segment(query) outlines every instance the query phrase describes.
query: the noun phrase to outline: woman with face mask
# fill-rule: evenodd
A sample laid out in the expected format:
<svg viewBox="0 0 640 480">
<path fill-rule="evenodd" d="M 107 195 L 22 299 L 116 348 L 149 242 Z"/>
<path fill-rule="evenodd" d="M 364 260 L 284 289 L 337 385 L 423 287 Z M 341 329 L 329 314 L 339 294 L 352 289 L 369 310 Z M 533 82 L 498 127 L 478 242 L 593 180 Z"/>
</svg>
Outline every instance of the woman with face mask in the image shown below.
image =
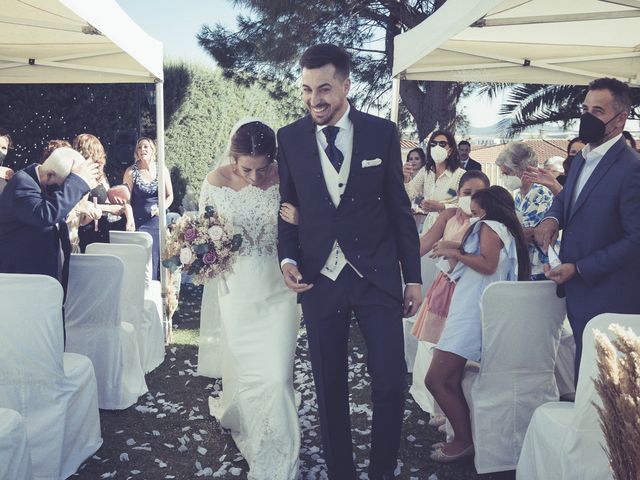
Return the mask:
<svg viewBox="0 0 640 480">
<path fill-rule="evenodd" d="M 465 171 L 460 165 L 460 161 L 454 136 L 449 131 L 438 130 L 432 133 L 427 146 L 426 165 L 413 177 L 413 167 L 407 161 L 403 171 L 406 191 L 410 199 L 418 198 L 420 202 L 419 206 L 427 215 L 422 228 L 423 233 L 428 231 L 435 222 L 440 212 L 447 208 L 456 206 L 457 190 L 460 180 Z"/>
<path fill-rule="evenodd" d="M 496 165 L 500 168 L 502 175 L 502 183 L 505 188 L 514 194 L 515 206 L 523 228 L 528 245 L 531 264 L 531 280 L 545 280 L 543 265 L 549 261 L 546 252 L 536 245 L 533 234 L 533 229 L 541 222 L 553 201 L 553 193 L 546 187 L 538 183 L 533 183 L 530 176 L 526 175 L 527 169 L 537 168 L 538 162 L 535 152 L 525 142 L 512 142 L 506 145 L 496 160 Z"/>
</svg>

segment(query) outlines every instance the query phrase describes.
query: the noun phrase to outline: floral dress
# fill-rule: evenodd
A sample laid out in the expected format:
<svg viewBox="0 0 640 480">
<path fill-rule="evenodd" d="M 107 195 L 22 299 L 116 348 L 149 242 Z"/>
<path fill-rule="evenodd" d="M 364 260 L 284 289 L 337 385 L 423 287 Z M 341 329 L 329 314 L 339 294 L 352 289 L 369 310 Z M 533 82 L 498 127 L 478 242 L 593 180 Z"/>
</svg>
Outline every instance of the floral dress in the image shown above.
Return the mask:
<svg viewBox="0 0 640 480">
<path fill-rule="evenodd" d="M 515 207 L 521 222 L 523 228 L 534 228 L 542 221 L 546 213 L 550 208 L 553 201 L 553 194 L 547 187 L 533 183 L 524 197 L 519 190 L 515 196 Z M 545 280 L 543 265 L 549 261 L 546 253 L 540 247 L 531 242 L 528 246 L 531 265 L 531 276 L 532 280 Z"/>
</svg>

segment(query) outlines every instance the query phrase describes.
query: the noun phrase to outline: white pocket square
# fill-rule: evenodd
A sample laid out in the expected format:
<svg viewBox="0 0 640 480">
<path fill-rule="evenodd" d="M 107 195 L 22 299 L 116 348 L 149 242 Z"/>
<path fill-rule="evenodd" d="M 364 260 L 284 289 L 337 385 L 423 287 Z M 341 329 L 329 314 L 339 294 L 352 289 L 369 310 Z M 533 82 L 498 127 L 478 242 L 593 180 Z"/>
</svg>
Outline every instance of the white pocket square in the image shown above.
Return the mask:
<svg viewBox="0 0 640 480">
<path fill-rule="evenodd" d="M 379 158 L 374 158 L 376 159 L 364 160 L 362 162 L 362 168 L 365 168 L 377 166 L 382 164 L 382 160 Z"/>
</svg>

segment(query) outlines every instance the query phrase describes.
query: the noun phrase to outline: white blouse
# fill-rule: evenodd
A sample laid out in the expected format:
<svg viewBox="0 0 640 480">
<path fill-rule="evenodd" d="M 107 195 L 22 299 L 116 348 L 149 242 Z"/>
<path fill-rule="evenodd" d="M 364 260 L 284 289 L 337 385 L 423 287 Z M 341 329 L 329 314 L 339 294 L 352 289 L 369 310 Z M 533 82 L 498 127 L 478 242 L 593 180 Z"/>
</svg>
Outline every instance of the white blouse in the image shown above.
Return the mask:
<svg viewBox="0 0 640 480">
<path fill-rule="evenodd" d="M 435 172 L 421 168 L 414 178 L 409 182 L 405 184 L 405 188 L 410 199 L 412 200 L 416 197 L 421 195 L 426 200 L 433 200 L 447 203 L 456 199 L 460 180 L 465 171 L 464 169 L 458 168 L 452 173 L 448 168 L 437 180 Z"/>
</svg>

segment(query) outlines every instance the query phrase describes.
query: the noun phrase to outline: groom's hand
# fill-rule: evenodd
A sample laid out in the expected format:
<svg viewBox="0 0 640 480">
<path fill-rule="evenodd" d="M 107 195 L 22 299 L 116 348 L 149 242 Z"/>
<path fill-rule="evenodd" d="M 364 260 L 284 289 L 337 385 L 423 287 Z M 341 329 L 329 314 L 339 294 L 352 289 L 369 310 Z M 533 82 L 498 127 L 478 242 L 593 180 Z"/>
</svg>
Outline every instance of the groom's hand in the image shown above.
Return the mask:
<svg viewBox="0 0 640 480">
<path fill-rule="evenodd" d="M 422 285 L 406 285 L 404 291 L 403 314 L 405 318 L 411 317 L 415 315 L 419 307 L 422 302 Z"/>
<path fill-rule="evenodd" d="M 282 271 L 284 276 L 284 280 L 287 287 L 293 291 L 297 293 L 302 293 L 309 290 L 313 287 L 313 284 L 300 283 L 302 276 L 299 271 L 296 265 L 289 263 L 285 263 L 282 267 Z"/>
</svg>

